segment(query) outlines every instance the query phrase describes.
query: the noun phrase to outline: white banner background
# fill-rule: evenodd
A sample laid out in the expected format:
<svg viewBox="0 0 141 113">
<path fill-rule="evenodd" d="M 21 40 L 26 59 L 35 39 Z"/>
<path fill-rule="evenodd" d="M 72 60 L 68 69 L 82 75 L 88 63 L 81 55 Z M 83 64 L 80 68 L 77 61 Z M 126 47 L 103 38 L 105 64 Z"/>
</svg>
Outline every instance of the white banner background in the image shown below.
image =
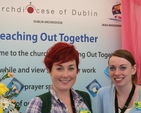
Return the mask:
<svg viewBox="0 0 141 113">
<path fill-rule="evenodd" d="M 51 84 L 51 80 L 49 75 L 48 75 L 47 71 L 41 72 L 37 72 L 37 68 L 42 70 L 46 69 L 43 63 L 44 55 L 35 55 L 35 51 L 37 53 L 46 52 L 47 49 L 55 43 L 61 41 L 61 37 L 64 42 L 64 35 L 70 37 L 71 36 L 75 36 L 73 37 L 80 36 L 85 34 L 89 37 L 99 37 L 93 42 L 81 40 L 78 42 L 74 40 L 74 44 L 80 53 L 80 72 L 78 75 L 77 80 L 73 88 L 76 89 L 87 91 L 91 96 L 93 104 L 93 109 L 94 113 L 96 113 L 96 97 L 93 97 L 86 88 L 95 78 L 101 86 L 106 86 L 111 84 L 110 80 L 108 76 L 103 72 L 107 66 L 107 56 L 116 49 L 121 48 L 121 22 L 113 19 L 115 17 L 112 13 L 112 7 L 121 1 L 117 0 L 88 0 L 90 1 L 82 0 L 74 0 L 68 1 L 64 0 L 56 1 L 55 0 L 49 1 L 39 0 L 41 1 L 33 1 L 26 0 L 22 1 L 14 0 L 11 1 L 7 0 L 0 0 L 0 13 L 1 17 L 0 22 L 1 27 L 0 28 L 0 71 L 2 75 L 2 69 L 7 68 L 11 71 L 15 70 L 15 77 L 20 81 L 26 86 L 21 92 L 15 99 L 21 106 L 21 112 L 24 113 L 26 109 L 27 105 L 31 98 L 47 91 L 47 87 Z M 23 39 L 27 34 L 31 35 L 31 39 L 25 40 Z M 17 40 L 18 34 L 21 34 L 22 40 Z M 11 79 L 10 79 L 3 81 L 8 84 Z M 68 38 L 68 44 L 73 42 Z M 51 42 L 48 36 L 53 37 Z M 26 70 L 20 73 L 20 71 L 18 71 L 22 69 Z M 59 35 L 60 33 L 64 34 L 63 36 Z M 78 12 L 81 13 L 81 15 L 78 15 Z M 7 52 L 9 54 L 2 54 Z M 84 69 L 88 71 L 84 72 Z M 58 24 L 55 23 L 57 20 Z M 14 36 L 12 40 L 12 35 Z M 36 71 L 32 71 L 35 69 Z M 54 21 L 54 23 L 51 22 Z"/>
</svg>

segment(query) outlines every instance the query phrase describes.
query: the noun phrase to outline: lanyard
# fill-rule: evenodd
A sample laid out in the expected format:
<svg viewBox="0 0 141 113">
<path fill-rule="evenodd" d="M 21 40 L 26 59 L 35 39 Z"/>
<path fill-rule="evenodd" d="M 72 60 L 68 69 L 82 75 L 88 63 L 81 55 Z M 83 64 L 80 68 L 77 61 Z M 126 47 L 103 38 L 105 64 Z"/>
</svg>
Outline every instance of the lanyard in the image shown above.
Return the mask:
<svg viewBox="0 0 141 113">
<path fill-rule="evenodd" d="M 126 110 L 133 96 L 135 89 L 135 85 L 133 83 L 132 88 L 132 90 L 131 90 L 127 100 L 124 106 L 121 110 L 121 113 L 124 113 Z M 117 91 L 115 91 L 115 113 L 118 113 L 118 104 L 117 95 Z"/>
<path fill-rule="evenodd" d="M 72 92 L 70 91 L 71 102 L 73 113 L 75 113 L 75 107 L 73 99 Z"/>
</svg>

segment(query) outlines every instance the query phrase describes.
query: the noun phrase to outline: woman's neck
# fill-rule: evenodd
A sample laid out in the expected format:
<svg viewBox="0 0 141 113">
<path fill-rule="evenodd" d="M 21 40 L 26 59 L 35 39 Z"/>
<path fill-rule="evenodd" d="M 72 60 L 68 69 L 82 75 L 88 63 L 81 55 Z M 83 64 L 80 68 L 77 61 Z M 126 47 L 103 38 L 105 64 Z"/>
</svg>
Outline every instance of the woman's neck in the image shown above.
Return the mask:
<svg viewBox="0 0 141 113">
<path fill-rule="evenodd" d="M 127 97 L 129 94 L 132 88 L 132 84 L 130 84 L 125 86 L 119 87 L 117 86 L 115 87 L 117 92 L 117 96 Z"/>
<path fill-rule="evenodd" d="M 136 94 L 135 91 L 136 86 L 132 84 L 133 85 L 129 85 L 125 87 L 119 88 L 121 87 L 116 87 L 116 94 L 118 101 L 118 107 L 123 108 L 124 106 L 127 106 L 129 109 L 133 104 L 133 100 L 135 100 L 135 98 L 134 94 Z M 126 102 L 126 105 L 125 104 Z"/>
<path fill-rule="evenodd" d="M 54 89 L 56 96 L 60 99 L 64 99 L 62 100 L 69 98 L 70 98 L 70 90 L 59 90 L 54 87 L 52 88 Z"/>
</svg>

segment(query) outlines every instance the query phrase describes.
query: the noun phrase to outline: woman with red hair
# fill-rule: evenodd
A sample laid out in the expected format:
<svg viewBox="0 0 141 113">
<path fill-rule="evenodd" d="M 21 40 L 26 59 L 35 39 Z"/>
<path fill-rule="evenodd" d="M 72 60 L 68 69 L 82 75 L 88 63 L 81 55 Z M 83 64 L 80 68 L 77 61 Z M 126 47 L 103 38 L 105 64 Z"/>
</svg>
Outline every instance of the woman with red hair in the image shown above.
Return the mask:
<svg viewBox="0 0 141 113">
<path fill-rule="evenodd" d="M 77 50 L 75 48 L 73 44 L 69 44 L 64 42 L 59 42 L 55 44 L 50 48 L 49 48 L 46 55 L 44 59 L 44 63 L 52 80 L 52 84 L 50 88 L 49 92 L 42 94 L 32 99 L 29 104 L 27 108 L 26 113 L 79 113 L 82 111 L 87 111 L 87 113 L 92 113 L 91 103 L 91 99 L 88 93 L 83 91 L 75 90 L 72 88 L 75 83 L 79 69 L 79 54 Z"/>
</svg>

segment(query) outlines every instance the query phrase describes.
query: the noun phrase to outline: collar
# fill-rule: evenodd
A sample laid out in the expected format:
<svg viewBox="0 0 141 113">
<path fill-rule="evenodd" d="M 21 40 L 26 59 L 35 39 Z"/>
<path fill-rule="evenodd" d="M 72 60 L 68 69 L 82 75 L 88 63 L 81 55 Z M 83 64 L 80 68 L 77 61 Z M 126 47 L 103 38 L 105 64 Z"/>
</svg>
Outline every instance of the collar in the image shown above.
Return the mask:
<svg viewBox="0 0 141 113">
<path fill-rule="evenodd" d="M 83 100 L 81 96 L 78 95 L 76 91 L 72 88 L 69 90 L 71 90 L 74 102 L 76 100 Z M 62 102 L 57 96 L 54 89 L 53 90 L 53 85 L 51 85 L 50 90 L 50 92 L 52 96 L 57 102 L 62 103 Z"/>
</svg>

